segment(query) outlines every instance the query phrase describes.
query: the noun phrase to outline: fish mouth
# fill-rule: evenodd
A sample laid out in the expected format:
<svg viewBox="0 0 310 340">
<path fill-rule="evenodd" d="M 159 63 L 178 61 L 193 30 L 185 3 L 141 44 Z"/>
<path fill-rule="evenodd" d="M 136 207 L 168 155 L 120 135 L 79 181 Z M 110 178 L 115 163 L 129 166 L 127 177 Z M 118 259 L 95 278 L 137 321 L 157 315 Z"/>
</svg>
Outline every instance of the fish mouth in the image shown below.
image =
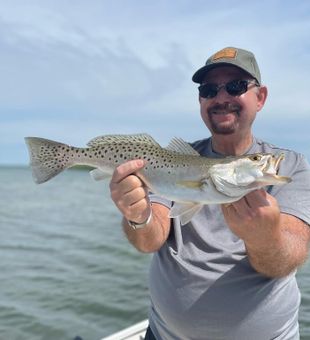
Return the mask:
<svg viewBox="0 0 310 340">
<path fill-rule="evenodd" d="M 265 185 L 282 184 L 290 183 L 292 180 L 290 177 L 278 175 L 280 163 L 284 160 L 285 156 L 284 153 L 277 154 L 279 155 L 270 154 L 270 156 L 265 163 L 261 168 L 263 175 L 261 178 L 256 179 L 256 181 L 252 184 L 257 183 L 264 183 Z"/>
<path fill-rule="evenodd" d="M 279 166 L 281 161 L 284 160 L 285 156 L 284 153 L 281 153 L 275 161 L 275 162 L 274 166 L 277 171 L 279 170 Z"/>
<path fill-rule="evenodd" d="M 261 170 L 264 174 L 270 174 L 277 175 L 279 170 L 280 163 L 284 160 L 285 156 L 284 153 L 280 153 L 279 155 L 270 154 L 271 158 L 270 156 L 265 163 L 265 164 L 262 165 Z"/>
</svg>

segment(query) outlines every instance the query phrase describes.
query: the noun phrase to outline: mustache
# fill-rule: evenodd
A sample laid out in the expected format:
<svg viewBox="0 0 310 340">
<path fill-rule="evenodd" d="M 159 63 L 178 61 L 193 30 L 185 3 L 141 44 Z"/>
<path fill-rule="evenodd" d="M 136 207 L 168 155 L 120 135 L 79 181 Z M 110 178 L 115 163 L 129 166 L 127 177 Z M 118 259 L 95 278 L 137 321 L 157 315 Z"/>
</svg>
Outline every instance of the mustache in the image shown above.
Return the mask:
<svg viewBox="0 0 310 340">
<path fill-rule="evenodd" d="M 227 112 L 236 112 L 236 113 L 239 117 L 241 109 L 241 105 L 232 103 L 225 103 L 223 104 L 216 104 L 209 108 L 208 110 L 208 114 L 219 114 L 226 111 Z"/>
</svg>

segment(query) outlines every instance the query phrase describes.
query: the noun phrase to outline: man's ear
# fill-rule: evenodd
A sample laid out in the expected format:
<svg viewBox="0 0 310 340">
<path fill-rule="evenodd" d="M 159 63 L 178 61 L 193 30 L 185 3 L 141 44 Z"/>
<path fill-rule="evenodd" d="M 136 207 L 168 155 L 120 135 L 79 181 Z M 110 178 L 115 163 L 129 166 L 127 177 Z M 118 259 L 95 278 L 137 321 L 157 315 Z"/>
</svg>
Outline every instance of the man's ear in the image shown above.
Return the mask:
<svg viewBox="0 0 310 340">
<path fill-rule="evenodd" d="M 266 101 L 268 95 L 268 91 L 266 86 L 262 86 L 258 88 L 257 99 L 258 97 L 257 106 L 257 111 L 260 111 L 263 107 Z"/>
</svg>

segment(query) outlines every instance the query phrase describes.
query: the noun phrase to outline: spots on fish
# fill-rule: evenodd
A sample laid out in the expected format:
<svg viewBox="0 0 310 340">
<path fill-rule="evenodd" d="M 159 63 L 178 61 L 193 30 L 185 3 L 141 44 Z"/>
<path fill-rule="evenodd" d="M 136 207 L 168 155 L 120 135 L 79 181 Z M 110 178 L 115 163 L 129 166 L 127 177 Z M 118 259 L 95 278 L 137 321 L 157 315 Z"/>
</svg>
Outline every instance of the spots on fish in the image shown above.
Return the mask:
<svg viewBox="0 0 310 340">
<path fill-rule="evenodd" d="M 134 143 L 122 142 L 124 143 L 115 143 L 115 139 L 111 138 L 111 142 L 106 139 L 104 144 L 94 146 L 87 149 L 88 151 L 84 149 L 80 151 L 83 157 L 93 158 L 96 162 L 100 163 L 102 158 L 102 162 L 108 162 L 112 166 L 116 166 L 128 160 L 137 159 L 144 159 L 147 163 L 145 167 L 146 170 L 151 169 L 159 169 L 170 168 L 179 167 L 181 164 L 175 164 L 173 157 L 171 159 L 171 152 L 153 145 L 148 145 L 142 141 Z M 188 166 L 185 163 L 181 166 Z"/>
<path fill-rule="evenodd" d="M 145 171 L 152 171 L 165 170 L 165 174 L 174 174 L 176 169 L 188 167 L 188 159 L 182 157 L 180 153 L 175 152 L 160 147 L 158 144 L 156 145 L 146 142 L 143 138 L 140 140 L 116 142 L 114 138 L 109 139 L 105 139 L 104 143 L 94 144 L 86 148 L 78 148 L 59 143 L 45 143 L 41 144 L 39 154 L 36 154 L 38 161 L 44 163 L 47 168 L 54 169 L 61 169 L 77 164 L 81 164 L 97 166 L 103 164 L 113 167 L 132 159 L 142 159 L 146 161 Z"/>
</svg>

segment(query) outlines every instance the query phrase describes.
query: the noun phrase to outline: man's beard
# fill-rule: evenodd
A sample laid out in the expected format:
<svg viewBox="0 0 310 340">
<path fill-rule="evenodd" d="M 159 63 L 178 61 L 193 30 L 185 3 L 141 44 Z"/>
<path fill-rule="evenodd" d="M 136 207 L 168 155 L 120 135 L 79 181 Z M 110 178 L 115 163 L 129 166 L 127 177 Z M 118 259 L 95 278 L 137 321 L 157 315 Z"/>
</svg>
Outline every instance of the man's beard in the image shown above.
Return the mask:
<svg viewBox="0 0 310 340">
<path fill-rule="evenodd" d="M 210 122 L 213 133 L 218 134 L 226 135 L 233 134 L 236 130 L 238 126 L 238 120 L 236 119 L 228 124 L 222 124 L 215 119 L 215 115 L 235 114 L 238 118 L 240 116 L 241 106 L 237 104 L 226 103 L 224 104 L 217 104 L 208 109 L 208 113 L 209 121 Z"/>
</svg>

